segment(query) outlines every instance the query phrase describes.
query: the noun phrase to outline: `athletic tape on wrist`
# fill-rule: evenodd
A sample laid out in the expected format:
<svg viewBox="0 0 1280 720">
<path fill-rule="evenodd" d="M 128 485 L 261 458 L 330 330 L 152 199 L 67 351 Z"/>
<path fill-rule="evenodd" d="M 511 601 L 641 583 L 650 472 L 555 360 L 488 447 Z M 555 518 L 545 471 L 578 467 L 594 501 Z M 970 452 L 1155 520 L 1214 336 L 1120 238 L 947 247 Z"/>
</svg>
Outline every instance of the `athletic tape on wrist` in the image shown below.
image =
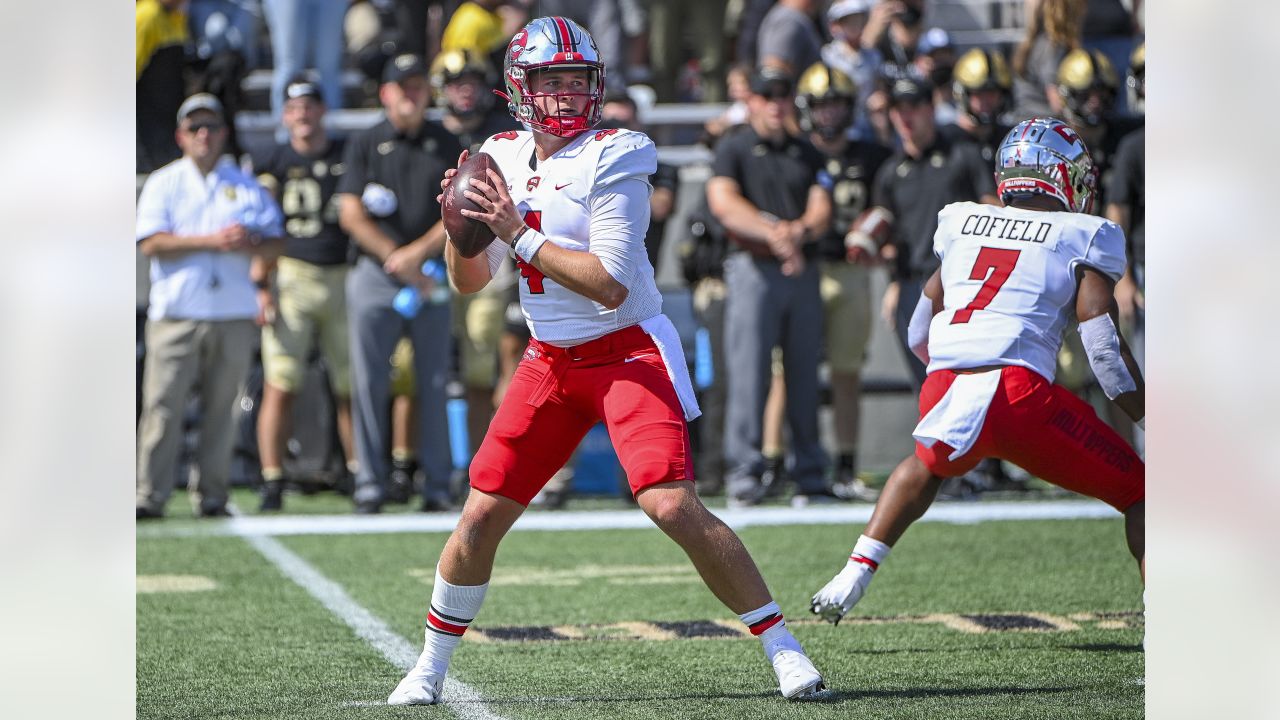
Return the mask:
<svg viewBox="0 0 1280 720">
<path fill-rule="evenodd" d="M 534 257 L 541 247 L 548 239 L 545 235 L 531 228 L 527 228 L 516 240 L 513 244 L 516 254 L 527 263 L 532 261 Z"/>
</svg>

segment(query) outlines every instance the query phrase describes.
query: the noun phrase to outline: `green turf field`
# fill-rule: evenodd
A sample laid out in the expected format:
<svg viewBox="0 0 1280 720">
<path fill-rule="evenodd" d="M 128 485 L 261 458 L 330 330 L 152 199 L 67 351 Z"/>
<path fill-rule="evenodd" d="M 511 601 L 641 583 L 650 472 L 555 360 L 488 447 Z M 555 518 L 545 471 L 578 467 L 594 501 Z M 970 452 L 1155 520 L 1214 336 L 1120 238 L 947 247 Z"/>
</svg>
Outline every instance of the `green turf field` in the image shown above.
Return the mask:
<svg viewBox="0 0 1280 720">
<path fill-rule="evenodd" d="M 806 601 L 842 564 L 859 528 L 811 524 L 752 528 L 741 531 L 791 625 L 833 690 L 824 701 L 796 704 L 781 700 L 757 640 L 738 634 L 736 620 L 702 585 L 677 547 L 655 530 L 513 532 L 502 547 L 484 609 L 454 657 L 453 674 L 484 699 L 451 707 L 393 708 L 381 704 L 403 673 L 241 537 L 139 537 L 137 545 L 137 717 L 142 718 L 351 718 L 483 716 L 524 720 L 547 718 L 1127 718 L 1143 716 L 1141 586 L 1123 544 L 1122 521 L 1116 520 L 1004 521 L 965 525 L 921 523 L 907 533 L 852 616 L 837 628 L 811 621 Z M 297 535 L 273 539 L 337 585 L 414 649 L 419 649 L 434 563 L 445 539 L 443 534 Z"/>
</svg>

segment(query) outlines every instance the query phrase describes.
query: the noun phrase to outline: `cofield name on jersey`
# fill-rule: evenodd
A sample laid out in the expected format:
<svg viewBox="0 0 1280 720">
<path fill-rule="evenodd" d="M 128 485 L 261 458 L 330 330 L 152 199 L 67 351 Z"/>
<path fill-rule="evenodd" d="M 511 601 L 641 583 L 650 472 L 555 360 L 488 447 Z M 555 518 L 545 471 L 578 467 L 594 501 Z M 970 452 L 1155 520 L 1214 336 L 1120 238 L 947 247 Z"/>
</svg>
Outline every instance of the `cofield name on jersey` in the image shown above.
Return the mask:
<svg viewBox="0 0 1280 720">
<path fill-rule="evenodd" d="M 982 214 L 969 214 L 963 222 L 960 234 L 967 235 L 1042 243 L 1048 239 L 1053 226 L 1051 222 L 1012 219 Z"/>
</svg>

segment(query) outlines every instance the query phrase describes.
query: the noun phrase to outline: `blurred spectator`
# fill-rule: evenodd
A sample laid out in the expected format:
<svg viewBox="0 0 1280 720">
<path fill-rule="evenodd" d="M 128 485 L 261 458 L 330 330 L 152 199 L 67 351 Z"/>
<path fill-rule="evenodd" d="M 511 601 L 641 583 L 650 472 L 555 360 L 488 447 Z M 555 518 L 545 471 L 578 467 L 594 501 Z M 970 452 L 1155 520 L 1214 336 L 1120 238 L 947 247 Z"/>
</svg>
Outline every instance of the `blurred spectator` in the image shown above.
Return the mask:
<svg viewBox="0 0 1280 720">
<path fill-rule="evenodd" d="M 257 291 L 268 283 L 263 262 L 280 250 L 281 211 L 267 192 L 223 153 L 227 124 L 220 103 L 210 95 L 197 93 L 183 102 L 178 112 L 178 141 L 184 156 L 150 174 L 137 203 L 136 238 L 142 252 L 151 258 L 151 284 L 146 332 L 147 359 L 143 379 L 143 410 L 138 432 L 136 519 L 161 518 L 176 479 L 188 396 L 198 386 L 201 402 L 200 441 L 189 487 L 196 513 L 201 516 L 227 516 L 228 475 L 233 443 L 233 405 L 250 367 L 257 333 L 254 322 L 266 310 Z"/>
<path fill-rule="evenodd" d="M 343 171 L 344 142 L 329 137 L 324 128 L 325 107 L 319 87 L 301 77 L 286 85 L 282 119 L 290 140 L 276 145 L 253 163 L 260 182 L 280 201 L 285 217 L 286 242 L 277 266 L 269 262 L 267 272 L 277 271 L 274 298 L 270 289 L 259 290 L 262 304 L 270 309 L 262 330 L 263 394 L 257 424 L 259 454 L 263 481 L 260 510 L 281 510 L 284 481 L 283 457 L 293 415 L 293 396 L 301 390 L 307 366 L 318 343 L 334 396 L 338 434 L 349 471 L 356 467 L 352 436 L 350 362 L 345 290 L 350 242 L 338 223 L 338 204 L 334 193 Z"/>
<path fill-rule="evenodd" d="M 441 43 L 441 51 L 456 50 L 469 50 L 488 57 L 492 56 L 493 52 L 504 50 L 511 35 L 506 30 L 502 16 L 497 9 L 503 4 L 502 0 L 469 0 L 460 4 L 446 25 Z"/>
<path fill-rule="evenodd" d="M 1140 366 L 1145 366 L 1145 126 L 1132 132 L 1121 140 L 1114 159 L 1112 176 L 1106 190 L 1106 217 L 1124 230 L 1128 244 L 1126 255 L 1129 261 L 1126 273 L 1116 285 L 1115 294 L 1121 320 L 1135 358 Z M 1133 91 L 1131 107 L 1141 108 L 1145 99 L 1145 44 L 1140 44 L 1131 55 L 1128 82 Z M 1141 430 L 1135 430 L 1138 448 L 1141 453 Z"/>
<path fill-rule="evenodd" d="M 471 50 L 446 50 L 437 55 L 430 68 L 429 77 L 437 106 L 443 109 L 442 124 L 458 141 L 461 146 L 475 152 L 486 139 L 499 132 L 522 129 L 492 90 L 498 82 L 498 76 L 486 56 Z"/>
<path fill-rule="evenodd" d="M 1026 34 L 1014 52 L 1012 60 L 1014 109 L 1014 122 L 1031 117 L 1045 115 L 1061 117 L 1062 109 L 1060 98 L 1055 89 L 1058 66 L 1068 52 L 1080 46 L 1085 0 L 1029 0 L 1026 6 L 1027 13 Z"/>
<path fill-rule="evenodd" d="M 821 48 L 821 57 L 825 64 L 849 77 L 858 89 L 854 120 L 856 127 L 862 126 L 859 134 L 865 137 L 871 135 L 867 120 L 859 110 L 865 106 L 868 97 L 876 88 L 882 57 L 876 49 L 863 46 L 862 36 L 867 24 L 870 10 L 876 0 L 835 0 L 827 12 L 828 28 L 833 39 Z"/>
<path fill-rule="evenodd" d="M 746 123 L 749 111 L 747 101 L 750 96 L 749 83 L 754 68 L 744 63 L 736 63 L 729 70 L 726 78 L 727 94 L 731 104 L 721 115 L 706 122 L 704 126 L 704 134 L 703 143 L 709 147 L 713 147 L 723 134 L 731 129 Z"/>
<path fill-rule="evenodd" d="M 679 181 L 678 168 L 658 161 L 656 172 L 650 178 L 652 189 L 650 197 L 650 222 L 645 238 L 645 245 L 649 260 L 655 271 L 658 267 L 667 221 L 674 210 Z M 602 118 L 598 128 L 622 128 L 645 132 L 646 128 L 639 122 L 637 105 L 629 95 L 613 95 L 605 98 L 602 109 Z"/>
<path fill-rule="evenodd" d="M 959 109 L 954 125 L 942 126 L 939 131 L 953 141 L 969 141 L 977 144 L 986 163 L 994 168 L 995 152 L 1009 127 L 1000 122 L 1010 106 L 1012 82 L 1010 71 L 1002 54 L 995 50 L 974 47 L 965 53 L 955 64 L 951 89 Z"/>
<path fill-rule="evenodd" d="M 882 71 L 892 80 L 906 74 L 915 56 L 924 27 L 923 22 L 924 0 L 879 0 L 871 10 L 862 38 L 862 47 L 875 49 L 881 54 L 884 65 Z"/>
<path fill-rule="evenodd" d="M 625 53 L 621 14 L 617 0 L 536 0 L 532 6 L 537 16 L 564 16 L 590 29 L 590 35 L 595 40 L 601 59 L 608 71 L 605 76 L 606 91 L 613 93 L 625 93 L 627 85 L 627 58 Z"/>
<path fill-rule="evenodd" d="M 815 21 L 821 4 L 818 0 L 779 0 L 763 19 L 759 31 L 758 51 L 759 59 L 758 65 L 778 67 L 795 77 L 821 58 L 822 38 Z"/>
<path fill-rule="evenodd" d="M 951 83 L 956 58 L 950 35 L 945 30 L 938 28 L 931 28 L 922 34 L 917 46 L 917 52 L 912 64 L 912 69 L 916 76 L 927 80 L 934 88 L 935 122 L 940 126 L 955 123 L 958 112 L 952 90 Z"/>
<path fill-rule="evenodd" d="M 927 82 L 912 78 L 896 80 L 890 91 L 890 119 L 903 147 L 882 166 L 875 179 L 872 195 L 873 209 L 887 214 L 889 228 L 869 232 L 859 227 L 854 232 L 867 232 L 861 243 L 888 241 L 888 256 L 894 260 L 890 283 L 881 304 L 881 316 L 896 333 L 915 384 L 918 388 L 925 378 L 925 367 L 908 347 L 906 333 L 911 314 L 918 302 L 924 282 L 940 264 L 933 250 L 933 240 L 939 211 L 948 204 L 961 201 L 979 201 L 997 205 L 992 165 L 983 160 L 975 144 L 952 141 L 937 131 L 934 118 L 933 89 Z"/>
<path fill-rule="evenodd" d="M 734 58 L 736 63 L 743 63 L 753 68 L 758 64 L 759 55 L 758 50 L 759 30 L 764 18 L 777 0 L 730 0 L 726 13 L 726 24 L 736 28 L 736 38 Z"/>
<path fill-rule="evenodd" d="M 195 42 L 195 55 L 201 60 L 207 61 L 220 53 L 229 52 L 237 54 L 243 59 L 245 70 L 250 71 L 260 66 L 260 33 L 262 21 L 262 0 L 189 0 L 188 6 L 191 34 Z"/>
<path fill-rule="evenodd" d="M 309 67 L 316 71 L 325 104 L 331 110 L 343 107 L 343 90 L 341 73 L 344 55 L 343 26 L 349 0 L 264 0 L 274 62 L 271 95 L 273 118 L 280 121 L 285 87 L 286 83 Z"/>
<path fill-rule="evenodd" d="M 819 63 L 809 68 L 798 81 L 797 103 L 800 113 L 800 123 L 815 147 L 826 157 L 826 170 L 832 179 L 833 212 L 831 229 L 818 240 L 821 276 L 820 290 L 824 308 L 824 336 L 830 377 L 836 446 L 836 454 L 832 476 L 834 490 L 843 496 L 870 502 L 876 495 L 857 478 L 861 393 L 861 369 L 866 359 L 871 328 L 872 308 L 870 266 L 876 259 L 874 254 L 846 245 L 845 238 L 852 232 L 856 218 L 869 206 L 872 180 L 892 151 L 877 143 L 848 139 L 848 131 L 853 122 L 858 90 L 852 79 L 840 71 Z"/>
<path fill-rule="evenodd" d="M 1135 13 L 1142 0 L 1086 0 L 1086 9 L 1082 23 L 1082 48 L 1101 51 L 1116 68 L 1126 67 L 1131 53 L 1135 46 L 1135 36 L 1140 33 Z M 1130 112 L 1126 96 L 1119 95 L 1116 102 L 1116 113 L 1124 115 Z M 1128 8 L 1129 3 L 1135 8 L 1133 12 Z"/>
<path fill-rule="evenodd" d="M 1115 103 L 1119 88 L 1117 75 L 1106 56 L 1098 50 L 1076 49 L 1067 54 L 1059 67 L 1056 89 L 1064 110 L 1062 117 L 1078 132 L 1089 149 L 1096 169 L 1099 186 L 1097 197 L 1104 197 L 1111 180 L 1112 160 L 1122 139 L 1141 124 L 1141 119 L 1119 116 L 1115 111 Z M 1100 202 L 1095 204 L 1093 212 L 1098 215 L 1103 209 Z"/>
<path fill-rule="evenodd" d="M 434 201 L 445 169 L 453 166 L 462 148 L 440 124 L 425 120 L 424 112 L 431 95 L 426 65 L 418 55 L 400 55 L 387 64 L 379 94 L 387 118 L 348 140 L 344 173 L 339 181 L 340 223 L 362 252 L 347 281 L 355 410 L 354 423 L 359 464 L 354 495 L 357 513 L 377 513 L 385 501 L 407 499 L 411 488 L 389 486 L 388 456 L 390 404 L 388 364 L 398 340 L 407 333 L 413 345 L 419 419 L 419 450 L 425 475 L 422 510 L 445 510 L 452 506 L 448 492 L 451 464 L 446 417 L 446 385 L 452 348 L 449 302 L 426 302 L 410 317 L 403 316 L 392 306 L 396 294 L 408 285 L 428 295 L 435 285 L 421 272 L 426 259 L 440 256 L 445 238 L 439 205 Z"/>
<path fill-rule="evenodd" d="M 680 71 L 689 57 L 689 48 L 695 48 L 701 82 L 701 100 L 705 102 L 724 102 L 726 98 L 724 90 L 727 46 L 722 40 L 727 0 L 704 0 L 700 3 L 686 0 L 649 0 L 649 66 L 652 72 L 653 85 L 659 102 L 677 102 L 681 100 L 677 88 Z"/>
<path fill-rule="evenodd" d="M 498 275 L 479 292 L 465 295 L 455 295 L 453 299 L 454 335 L 459 344 L 459 366 L 468 409 L 467 424 L 471 456 L 478 449 L 496 405 L 494 398 L 498 377 L 499 347 L 509 295 L 517 279 L 514 261 L 504 263 Z M 457 140 L 461 146 L 475 152 L 492 134 L 521 128 L 492 90 L 498 78 L 487 58 L 473 50 L 447 50 L 441 52 L 432 63 L 429 76 L 438 103 L 444 110 L 442 124 Z"/>
<path fill-rule="evenodd" d="M 787 133 L 795 111 L 793 79 L 775 68 L 765 67 L 752 76 L 749 125 L 723 138 L 716 149 L 712 177 L 707 184 L 707 199 L 712 212 L 735 245 L 724 266 L 727 289 L 725 317 L 728 386 L 725 455 L 732 464 L 725 482 L 734 505 L 751 505 L 761 500 L 763 420 L 774 346 L 782 346 L 787 391 L 787 408 L 798 493 L 803 499 L 833 498 L 825 478 L 827 459 L 818 435 L 818 369 L 822 327 L 817 265 L 812 263 L 818 239 L 828 230 L 831 215 L 830 178 L 823 168 L 824 160 L 806 139 Z"/>
<path fill-rule="evenodd" d="M 148 173 L 176 159 L 183 154 L 174 139 L 177 126 L 175 116 L 185 97 L 184 70 L 185 66 L 184 45 L 189 40 L 186 17 L 181 8 L 184 0 L 138 0 L 135 8 L 136 94 L 136 173 Z"/>
</svg>

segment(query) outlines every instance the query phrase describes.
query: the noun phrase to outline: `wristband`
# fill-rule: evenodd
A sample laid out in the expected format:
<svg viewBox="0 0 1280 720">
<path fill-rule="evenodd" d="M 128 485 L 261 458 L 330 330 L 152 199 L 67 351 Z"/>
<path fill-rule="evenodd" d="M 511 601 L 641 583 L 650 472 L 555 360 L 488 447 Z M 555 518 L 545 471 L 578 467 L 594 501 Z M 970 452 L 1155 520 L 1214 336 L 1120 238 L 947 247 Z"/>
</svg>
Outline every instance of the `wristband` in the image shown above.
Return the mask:
<svg viewBox="0 0 1280 720">
<path fill-rule="evenodd" d="M 541 247 L 548 239 L 544 234 L 527 227 L 514 241 L 512 245 L 517 255 L 527 263 L 532 261 L 534 257 Z"/>
</svg>

